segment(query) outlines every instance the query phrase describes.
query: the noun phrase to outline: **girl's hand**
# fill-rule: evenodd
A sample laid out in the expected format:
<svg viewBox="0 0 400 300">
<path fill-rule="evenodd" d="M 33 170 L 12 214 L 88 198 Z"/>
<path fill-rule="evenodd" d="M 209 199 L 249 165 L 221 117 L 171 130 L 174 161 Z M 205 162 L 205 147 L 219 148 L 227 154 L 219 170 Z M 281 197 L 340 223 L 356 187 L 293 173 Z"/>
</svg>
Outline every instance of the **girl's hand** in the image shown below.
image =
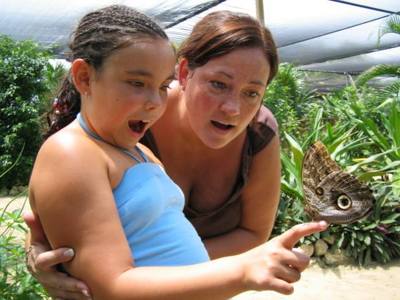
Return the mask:
<svg viewBox="0 0 400 300">
<path fill-rule="evenodd" d="M 253 290 L 272 290 L 287 295 L 293 293 L 294 289 L 292 284 L 300 279 L 302 273 L 309 264 L 310 258 L 299 250 L 293 248 L 301 238 L 326 229 L 329 225 L 324 221 L 319 222 L 314 222 L 296 225 L 281 235 L 254 249 L 240 255 L 243 259 L 245 267 L 244 272 L 245 283 L 248 289 Z"/>
<path fill-rule="evenodd" d="M 91 299 L 89 293 L 89 289 L 84 283 L 69 276 L 65 273 L 57 271 L 56 266 L 59 264 L 70 261 L 74 257 L 74 253 L 73 249 L 67 248 L 60 248 L 55 250 L 51 250 L 48 244 L 41 226 L 39 222 L 32 213 L 26 213 L 24 216 L 24 220 L 30 229 L 31 235 L 30 244 L 26 253 L 26 264 L 29 271 L 45 289 L 52 298 L 63 300 L 61 299 L 70 300 Z"/>
</svg>

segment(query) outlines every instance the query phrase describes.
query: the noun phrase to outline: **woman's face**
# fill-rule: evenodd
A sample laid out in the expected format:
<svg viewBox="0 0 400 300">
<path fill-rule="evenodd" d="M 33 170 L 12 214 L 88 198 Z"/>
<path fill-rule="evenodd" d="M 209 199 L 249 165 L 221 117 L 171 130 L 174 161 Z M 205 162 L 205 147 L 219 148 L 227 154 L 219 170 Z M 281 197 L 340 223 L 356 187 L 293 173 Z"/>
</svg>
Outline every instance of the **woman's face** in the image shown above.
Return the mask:
<svg viewBox="0 0 400 300">
<path fill-rule="evenodd" d="M 186 117 L 192 130 L 205 145 L 211 148 L 217 149 L 226 145 L 243 132 L 258 112 L 267 83 L 270 67 L 261 49 L 257 48 L 243 48 L 231 52 L 225 55 L 212 59 L 202 66 L 192 70 L 188 69 L 186 60 L 182 61 L 180 65 L 179 77 L 185 97 Z"/>
<path fill-rule="evenodd" d="M 90 91 L 86 101 L 85 117 L 92 129 L 109 142 L 124 148 L 132 148 L 143 135 L 145 131 L 162 115 L 166 107 L 167 89 L 173 78 L 175 55 L 169 42 L 162 39 L 143 38 L 136 41 L 129 46 L 116 51 L 107 58 L 100 69 L 90 81 Z"/>
</svg>

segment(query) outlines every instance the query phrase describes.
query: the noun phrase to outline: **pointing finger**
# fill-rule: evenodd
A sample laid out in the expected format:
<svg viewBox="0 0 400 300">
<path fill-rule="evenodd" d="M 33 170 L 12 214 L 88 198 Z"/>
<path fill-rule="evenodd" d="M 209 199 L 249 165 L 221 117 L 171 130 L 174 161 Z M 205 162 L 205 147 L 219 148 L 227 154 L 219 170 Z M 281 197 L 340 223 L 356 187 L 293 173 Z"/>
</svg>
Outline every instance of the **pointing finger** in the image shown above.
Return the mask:
<svg viewBox="0 0 400 300">
<path fill-rule="evenodd" d="M 329 224 L 325 221 L 321 221 L 317 222 L 313 222 L 295 225 L 290 229 L 284 233 L 279 237 L 279 239 L 284 247 L 288 249 L 292 249 L 300 239 L 311 234 L 323 231 L 327 229 L 328 225 Z"/>
</svg>

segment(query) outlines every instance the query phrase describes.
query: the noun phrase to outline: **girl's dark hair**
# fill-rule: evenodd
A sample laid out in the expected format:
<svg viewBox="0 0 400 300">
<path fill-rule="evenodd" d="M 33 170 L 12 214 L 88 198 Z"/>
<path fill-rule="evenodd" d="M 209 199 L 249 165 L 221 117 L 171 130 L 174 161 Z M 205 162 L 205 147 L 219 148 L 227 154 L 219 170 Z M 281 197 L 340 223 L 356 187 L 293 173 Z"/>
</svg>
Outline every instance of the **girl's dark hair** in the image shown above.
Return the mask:
<svg viewBox="0 0 400 300">
<path fill-rule="evenodd" d="M 80 21 L 72 35 L 70 45 L 69 43 L 70 52 L 68 60 L 72 61 L 78 58 L 82 59 L 99 71 L 106 58 L 110 56 L 113 51 L 129 46 L 134 38 L 148 36 L 156 38 L 169 39 L 161 27 L 154 22 L 151 18 L 129 7 L 121 5 L 112 5 L 86 14 Z M 48 115 L 49 130 L 45 136 L 46 138 L 67 125 L 73 121 L 80 110 L 81 102 L 81 98 L 79 93 L 73 85 L 70 73 L 64 79 L 54 102 L 51 110 Z"/>
<path fill-rule="evenodd" d="M 195 25 L 190 35 L 181 46 L 178 52 L 178 59 L 184 58 L 188 60 L 188 66 L 192 69 L 206 64 L 210 59 L 224 55 L 241 48 L 261 48 L 270 66 L 270 72 L 267 84 L 271 81 L 277 73 L 279 61 L 276 46 L 270 31 L 266 28 L 257 20 L 246 14 L 227 11 L 217 11 L 207 15 Z"/>
</svg>

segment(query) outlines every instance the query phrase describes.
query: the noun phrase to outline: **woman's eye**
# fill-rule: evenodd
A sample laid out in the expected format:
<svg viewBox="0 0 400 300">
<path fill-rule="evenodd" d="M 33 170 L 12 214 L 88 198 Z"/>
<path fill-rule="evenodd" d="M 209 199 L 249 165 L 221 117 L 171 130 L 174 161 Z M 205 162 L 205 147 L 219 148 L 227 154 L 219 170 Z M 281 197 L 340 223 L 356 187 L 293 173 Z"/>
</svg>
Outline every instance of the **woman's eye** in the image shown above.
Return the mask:
<svg viewBox="0 0 400 300">
<path fill-rule="evenodd" d="M 226 88 L 227 87 L 226 84 L 219 81 L 211 81 L 211 85 L 215 88 L 217 89 L 221 89 L 221 90 Z"/>
<path fill-rule="evenodd" d="M 128 81 L 129 84 L 135 87 L 144 87 L 144 82 L 135 80 L 131 81 Z"/>
<path fill-rule="evenodd" d="M 253 98 L 255 98 L 259 96 L 260 94 L 257 92 L 253 91 L 249 91 L 245 93 L 246 95 L 247 96 Z"/>
</svg>

